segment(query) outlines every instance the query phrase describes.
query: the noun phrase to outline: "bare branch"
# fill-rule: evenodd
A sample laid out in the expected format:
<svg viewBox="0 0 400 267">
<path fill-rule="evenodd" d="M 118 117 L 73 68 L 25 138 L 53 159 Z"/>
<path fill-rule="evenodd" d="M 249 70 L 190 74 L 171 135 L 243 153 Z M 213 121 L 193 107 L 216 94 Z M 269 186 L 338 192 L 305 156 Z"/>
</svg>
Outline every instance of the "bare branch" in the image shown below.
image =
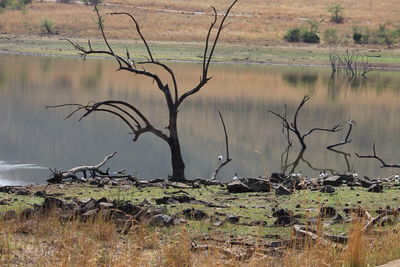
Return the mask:
<svg viewBox="0 0 400 267">
<path fill-rule="evenodd" d="M 328 146 L 327 145 L 327 149 L 333 150 L 334 147 L 341 146 L 349 143 L 353 140 L 349 139 L 354 124 L 356 123 L 352 120 L 349 120 L 345 122 L 348 123 L 349 127 L 348 131 L 344 140 L 344 141 L 339 142 L 339 143 Z"/>
<path fill-rule="evenodd" d="M 225 21 L 234 5 L 236 4 L 238 0 L 234 0 L 227 10 L 222 19 L 218 27 L 216 35 L 211 47 L 210 51 L 207 56 L 209 45 L 210 35 L 213 29 L 216 24 L 216 20 L 217 18 L 215 9 L 213 7 L 214 13 L 214 20 L 211 24 L 208 30 L 206 41 L 205 49 L 203 57 L 203 73 L 201 77 L 200 82 L 192 89 L 186 92 L 179 97 L 177 104 L 179 106 L 187 97 L 196 93 L 212 78 L 208 76 L 208 70 L 217 44 L 222 30 L 224 26 Z"/>
<path fill-rule="evenodd" d="M 378 156 L 377 157 L 375 143 L 374 141 L 373 148 L 373 155 L 360 155 L 357 153 L 355 153 L 358 158 L 371 158 L 376 159 L 382 164 L 381 168 L 400 168 L 400 164 L 387 164 L 383 159 Z"/>
<path fill-rule="evenodd" d="M 289 145 L 291 145 L 292 144 L 290 139 L 289 134 L 290 131 L 294 133 L 297 137 L 302 147 L 302 148 L 306 148 L 306 145 L 304 140 L 307 136 L 316 131 L 332 132 L 336 132 L 341 130 L 340 127 L 341 125 L 339 124 L 330 129 L 326 128 L 314 128 L 310 130 L 306 133 L 302 135 L 298 127 L 298 117 L 301 109 L 304 105 L 311 98 L 307 95 L 305 96 L 304 96 L 296 110 L 295 113 L 294 117 L 292 122 L 289 122 L 287 118 L 287 108 L 285 104 L 284 108 L 285 107 L 283 115 L 270 110 L 267 110 L 271 113 L 281 119 L 283 125 L 282 126 L 282 131 L 284 134 Z"/>
<path fill-rule="evenodd" d="M 229 148 L 228 137 L 225 124 L 221 113 L 218 109 L 219 116 L 221 120 L 221 124 L 222 122 L 225 138 L 226 156 L 226 157 L 225 161 L 219 163 L 218 167 L 216 169 L 212 175 L 211 179 L 209 180 L 215 180 L 217 175 L 221 168 L 225 166 L 227 164 L 232 160 L 230 157 L 229 152 Z"/>
</svg>

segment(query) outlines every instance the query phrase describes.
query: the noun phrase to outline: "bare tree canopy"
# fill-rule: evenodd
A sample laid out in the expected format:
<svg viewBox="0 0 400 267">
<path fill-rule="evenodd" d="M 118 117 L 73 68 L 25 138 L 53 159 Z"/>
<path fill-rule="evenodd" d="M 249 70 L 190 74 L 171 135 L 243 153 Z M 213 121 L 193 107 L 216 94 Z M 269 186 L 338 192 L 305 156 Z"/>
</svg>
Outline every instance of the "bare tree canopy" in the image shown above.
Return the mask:
<svg viewBox="0 0 400 267">
<path fill-rule="evenodd" d="M 169 66 L 155 59 L 150 47 L 141 31 L 139 23 L 134 16 L 126 12 L 114 12 L 109 15 L 115 16 L 128 16 L 141 40 L 146 49 L 147 55 L 145 60 L 136 62 L 131 58 L 127 47 L 125 55 L 117 54 L 113 49 L 106 36 L 102 17 L 97 6 L 95 8 L 102 37 L 107 49 L 103 50 L 93 49 L 90 39 L 86 48 L 68 39 L 66 39 L 74 48 L 78 50 L 80 55 L 84 58 L 89 55 L 104 55 L 113 57 L 118 64 L 118 71 L 123 70 L 138 75 L 147 77 L 155 83 L 164 96 L 169 114 L 169 121 L 165 129 L 157 129 L 143 113 L 133 105 L 124 101 L 116 100 L 108 100 L 97 102 L 91 102 L 85 105 L 79 104 L 64 104 L 49 107 L 60 107 L 71 106 L 75 109 L 66 117 L 68 118 L 77 113 L 81 113 L 80 120 L 91 114 L 99 111 L 110 114 L 124 122 L 129 128 L 133 136 L 133 140 L 137 141 L 141 134 L 149 132 L 155 135 L 168 143 L 171 152 L 172 174 L 170 178 L 171 181 L 185 181 L 185 165 L 182 156 L 178 133 L 177 121 L 178 111 L 181 104 L 189 97 L 195 94 L 201 90 L 211 78 L 209 75 L 209 67 L 222 31 L 224 29 L 226 20 L 231 10 L 238 0 L 234 0 L 228 8 L 220 20 L 218 20 L 217 10 L 211 6 L 213 13 L 213 19 L 207 32 L 202 60 L 202 70 L 199 82 L 191 89 L 184 91 L 180 91 L 174 72 Z M 172 91 L 169 84 L 161 79 L 159 75 L 146 69 L 148 65 L 158 66 L 168 73 L 172 81 Z M 212 34 L 214 37 L 212 41 Z"/>
</svg>

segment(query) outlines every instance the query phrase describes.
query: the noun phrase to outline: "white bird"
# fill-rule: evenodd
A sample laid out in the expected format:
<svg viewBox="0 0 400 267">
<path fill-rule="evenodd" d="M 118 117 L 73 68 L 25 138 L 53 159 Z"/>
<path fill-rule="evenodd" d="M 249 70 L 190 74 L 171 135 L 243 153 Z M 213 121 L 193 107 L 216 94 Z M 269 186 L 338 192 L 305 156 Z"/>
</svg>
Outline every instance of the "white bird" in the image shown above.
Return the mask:
<svg viewBox="0 0 400 267">
<path fill-rule="evenodd" d="M 237 177 L 237 173 L 235 173 L 235 175 L 232 180 L 234 181 L 239 180 L 238 175 Z"/>
<path fill-rule="evenodd" d="M 400 177 L 397 173 L 394 177 L 395 180 L 399 180 L 400 178 Z"/>
<path fill-rule="evenodd" d="M 223 156 L 221 154 L 219 157 L 218 155 L 218 160 L 221 161 L 223 160 Z"/>
<path fill-rule="evenodd" d="M 356 179 L 360 176 L 358 174 L 354 172 L 352 176 Z"/>
<path fill-rule="evenodd" d="M 324 169 L 321 173 L 320 171 L 319 178 L 323 179 L 326 178 L 327 175 Z"/>
</svg>

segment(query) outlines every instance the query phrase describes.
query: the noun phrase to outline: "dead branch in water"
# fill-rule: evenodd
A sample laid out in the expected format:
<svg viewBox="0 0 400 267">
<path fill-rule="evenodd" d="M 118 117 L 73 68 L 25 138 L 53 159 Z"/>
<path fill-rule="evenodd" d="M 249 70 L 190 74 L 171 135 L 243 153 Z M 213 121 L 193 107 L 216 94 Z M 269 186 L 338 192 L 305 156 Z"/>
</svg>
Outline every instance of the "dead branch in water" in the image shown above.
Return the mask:
<svg viewBox="0 0 400 267">
<path fill-rule="evenodd" d="M 382 164 L 381 168 L 400 168 L 400 164 L 388 164 L 381 158 L 376 154 L 376 148 L 375 143 L 374 141 L 373 148 L 373 155 L 360 155 L 357 153 L 355 153 L 358 158 L 372 158 L 378 160 Z"/>
<path fill-rule="evenodd" d="M 327 149 L 333 150 L 332 148 L 339 146 L 341 146 L 349 143 L 353 140 L 349 139 L 353 126 L 354 124 L 355 126 L 355 121 L 351 120 L 349 120 L 345 122 L 349 124 L 349 128 L 346 136 L 344 140 L 344 141 L 339 142 L 339 143 L 328 146 L 327 145 Z"/>
<path fill-rule="evenodd" d="M 290 138 L 289 136 L 289 132 L 293 132 L 297 137 L 302 147 L 302 148 L 306 148 L 307 146 L 305 142 L 305 138 L 311 134 L 316 131 L 334 132 L 341 131 L 340 127 L 341 125 L 339 124 L 330 129 L 326 128 L 313 128 L 305 133 L 303 135 L 300 131 L 298 125 L 298 117 L 301 109 L 308 100 L 310 100 L 310 96 L 307 95 L 303 97 L 303 98 L 296 110 L 294 117 L 292 122 L 289 122 L 287 118 L 286 106 L 283 114 L 277 113 L 273 111 L 269 110 L 268 111 L 279 118 L 281 120 L 286 131 L 282 130 L 283 134 L 284 133 L 289 144 L 291 144 Z"/>
<path fill-rule="evenodd" d="M 228 137 L 225 124 L 221 113 L 218 109 L 219 117 L 220 117 L 224 132 L 225 138 L 226 157 L 227 158 L 223 161 L 219 159 L 220 161 L 217 167 L 212 175 L 210 180 L 215 180 L 217 175 L 221 168 L 225 166 L 227 164 L 232 160 L 230 157 L 229 152 L 229 148 Z"/>
</svg>

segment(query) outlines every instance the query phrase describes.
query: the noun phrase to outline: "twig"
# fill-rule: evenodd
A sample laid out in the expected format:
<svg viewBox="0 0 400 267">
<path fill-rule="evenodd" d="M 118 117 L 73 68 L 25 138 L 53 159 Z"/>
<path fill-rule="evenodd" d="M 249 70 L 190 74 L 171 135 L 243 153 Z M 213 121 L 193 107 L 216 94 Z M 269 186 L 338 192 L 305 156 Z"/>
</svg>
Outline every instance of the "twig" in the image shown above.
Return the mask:
<svg viewBox="0 0 400 267">
<path fill-rule="evenodd" d="M 227 164 L 232 160 L 230 157 L 229 152 L 229 148 L 228 137 L 225 124 L 221 113 L 218 109 L 219 116 L 221 120 L 221 124 L 222 122 L 225 138 L 226 156 L 226 157 L 225 161 L 219 163 L 219 164 L 212 175 L 210 180 L 215 180 L 217 175 L 221 168 L 225 166 Z"/>
<path fill-rule="evenodd" d="M 328 146 L 327 145 L 327 149 L 333 150 L 332 148 L 339 146 L 341 146 L 349 143 L 353 140 L 349 139 L 354 124 L 356 123 L 352 120 L 349 120 L 345 122 L 348 123 L 349 127 L 348 131 L 344 140 L 336 144 L 335 144 Z"/>
</svg>

